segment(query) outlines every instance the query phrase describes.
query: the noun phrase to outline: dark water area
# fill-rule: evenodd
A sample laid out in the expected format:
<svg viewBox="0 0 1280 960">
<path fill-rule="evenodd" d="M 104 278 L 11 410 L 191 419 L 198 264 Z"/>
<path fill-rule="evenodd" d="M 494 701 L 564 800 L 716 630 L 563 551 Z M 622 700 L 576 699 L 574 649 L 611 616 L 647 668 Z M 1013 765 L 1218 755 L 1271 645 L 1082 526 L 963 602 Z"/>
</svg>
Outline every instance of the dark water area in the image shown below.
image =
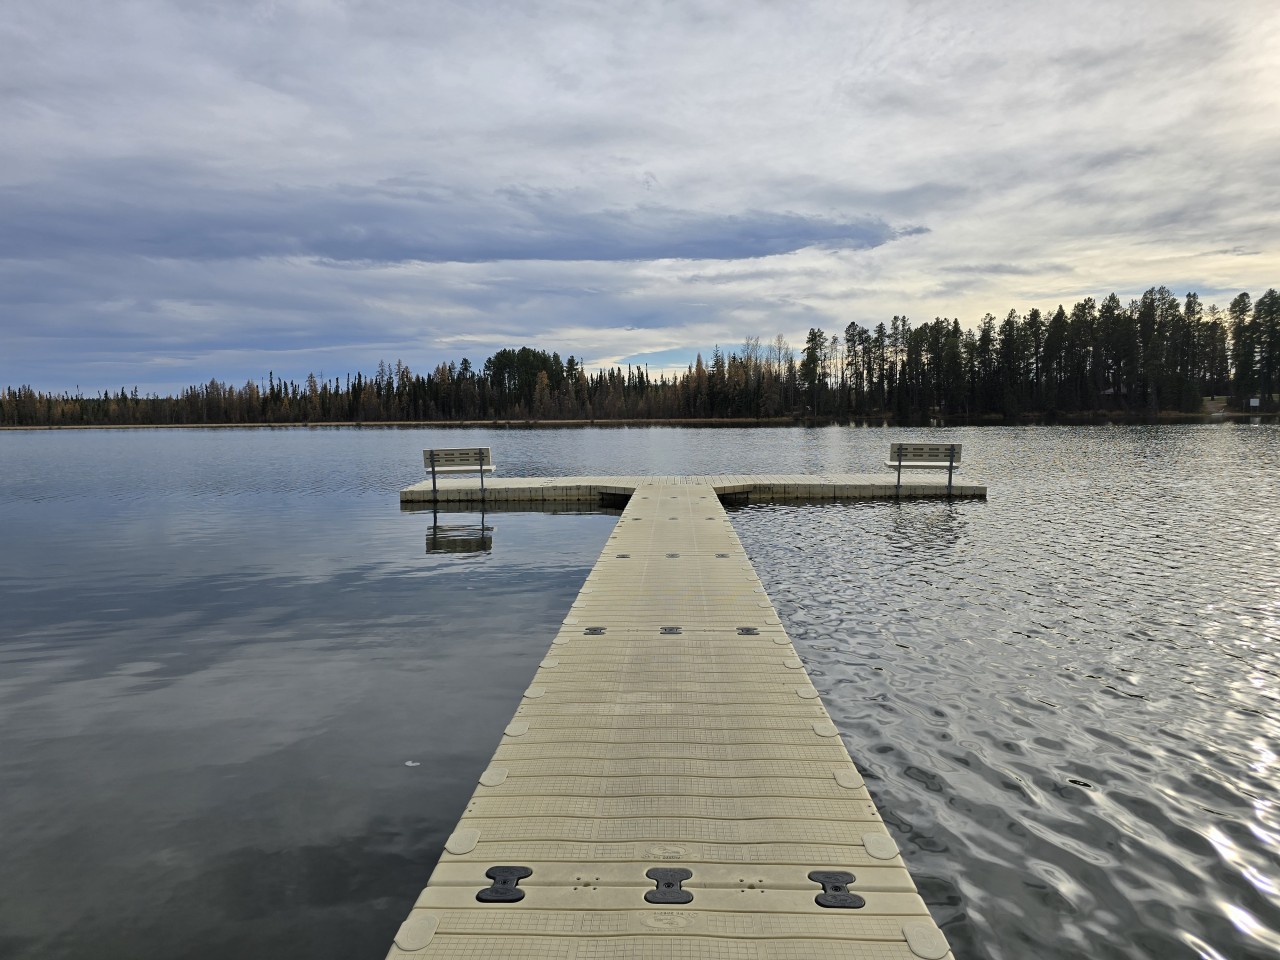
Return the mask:
<svg viewBox="0 0 1280 960">
<path fill-rule="evenodd" d="M 965 476 L 989 483 L 988 502 L 750 505 L 731 516 L 957 958 L 1259 958 L 1280 956 L 1280 501 L 1280 429 L 1273 425 L 907 429 L 309 430 L 83 431 L 0 433 L 0 958 L 382 957 L 613 524 L 611 515 L 451 514 L 402 513 L 395 491 L 420 477 L 423 446 L 491 444 L 501 475 L 876 471 L 891 439 L 956 439 L 965 443 Z"/>
</svg>

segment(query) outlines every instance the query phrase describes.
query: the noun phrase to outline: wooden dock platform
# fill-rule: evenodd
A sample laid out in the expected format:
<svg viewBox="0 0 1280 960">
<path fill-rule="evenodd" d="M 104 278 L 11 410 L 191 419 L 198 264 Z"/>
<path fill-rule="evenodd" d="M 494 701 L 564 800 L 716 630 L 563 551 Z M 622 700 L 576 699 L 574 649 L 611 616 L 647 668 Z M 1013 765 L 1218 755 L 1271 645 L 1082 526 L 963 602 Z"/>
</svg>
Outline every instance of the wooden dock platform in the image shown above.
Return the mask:
<svg viewBox="0 0 1280 960">
<path fill-rule="evenodd" d="M 840 499 L 932 498 L 948 496 L 945 478 L 924 479 L 913 475 L 896 488 L 894 475 L 832 473 L 813 475 L 637 476 L 527 478 L 489 477 L 484 484 L 483 501 L 494 506 L 570 503 L 597 504 L 603 496 L 628 496 L 641 486 L 709 486 L 717 495 L 742 497 L 750 502 Z M 438 482 L 438 499 L 441 505 L 463 506 L 482 502 L 482 491 L 478 478 L 441 478 Z M 400 496 L 401 503 L 431 503 L 432 487 L 430 479 L 402 488 Z M 955 481 L 951 494 L 953 498 L 986 498 L 986 485 Z"/>
<path fill-rule="evenodd" d="M 721 478 L 576 478 L 565 486 L 615 489 L 632 495 L 606 546 L 550 647 L 421 896 L 396 935 L 388 960 L 660 960 L 943 960 L 953 955 L 932 918 L 719 502 Z"/>
</svg>

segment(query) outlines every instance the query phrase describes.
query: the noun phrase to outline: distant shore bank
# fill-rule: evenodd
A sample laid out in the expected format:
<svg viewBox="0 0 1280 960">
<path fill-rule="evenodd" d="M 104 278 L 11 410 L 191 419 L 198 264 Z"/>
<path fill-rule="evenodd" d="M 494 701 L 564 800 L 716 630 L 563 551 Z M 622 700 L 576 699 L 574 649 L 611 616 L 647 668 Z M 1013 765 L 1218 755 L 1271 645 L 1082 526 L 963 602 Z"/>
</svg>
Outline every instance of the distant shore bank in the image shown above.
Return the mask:
<svg viewBox="0 0 1280 960">
<path fill-rule="evenodd" d="M 987 426 L 1056 426 L 1168 424 L 1207 424 L 1258 420 L 1272 422 L 1280 420 L 1280 412 L 1248 413 L 1225 411 L 1209 414 L 1164 411 L 1154 416 L 1119 412 L 1074 413 L 1049 416 L 1040 414 L 1015 417 L 990 416 L 974 418 L 933 418 L 929 421 L 899 420 L 891 417 L 741 418 L 631 419 L 583 419 L 561 420 L 508 419 L 451 421 L 341 421 L 265 423 L 87 424 L 27 425 L 0 425 L 0 431 L 207 429 L 329 429 L 333 428 L 434 429 L 526 429 L 656 427 L 742 428 L 746 427 L 779 428 L 802 426 L 890 427 L 901 428 Z"/>
</svg>

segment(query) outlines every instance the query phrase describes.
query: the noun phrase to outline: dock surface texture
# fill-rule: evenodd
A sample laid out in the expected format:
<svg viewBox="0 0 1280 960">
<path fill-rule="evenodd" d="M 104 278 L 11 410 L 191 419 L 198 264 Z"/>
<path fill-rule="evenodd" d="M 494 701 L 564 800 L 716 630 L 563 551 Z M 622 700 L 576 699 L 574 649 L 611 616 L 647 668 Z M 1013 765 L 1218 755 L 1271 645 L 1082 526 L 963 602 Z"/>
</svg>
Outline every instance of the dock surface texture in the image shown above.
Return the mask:
<svg viewBox="0 0 1280 960">
<path fill-rule="evenodd" d="M 660 960 L 941 960 L 953 955 L 929 913 L 711 485 L 655 482 L 638 486 L 523 698 L 429 881 L 396 936 L 388 957 L 452 960 Z"/>
<path fill-rule="evenodd" d="M 816 475 L 750 475 L 649 477 L 636 476 L 533 478 L 487 477 L 483 494 L 477 478 L 451 478 L 438 480 L 438 502 L 462 506 L 483 501 L 494 506 L 598 502 L 602 495 L 629 495 L 642 486 L 710 486 L 716 495 L 743 496 L 750 502 L 797 500 L 947 497 L 946 476 L 921 476 L 921 471 L 916 471 L 897 488 L 894 475 L 832 473 Z M 400 490 L 402 503 L 431 503 L 433 495 L 429 478 Z M 953 498 L 985 498 L 988 492 L 984 484 L 960 482 L 957 476 L 952 489 Z"/>
</svg>

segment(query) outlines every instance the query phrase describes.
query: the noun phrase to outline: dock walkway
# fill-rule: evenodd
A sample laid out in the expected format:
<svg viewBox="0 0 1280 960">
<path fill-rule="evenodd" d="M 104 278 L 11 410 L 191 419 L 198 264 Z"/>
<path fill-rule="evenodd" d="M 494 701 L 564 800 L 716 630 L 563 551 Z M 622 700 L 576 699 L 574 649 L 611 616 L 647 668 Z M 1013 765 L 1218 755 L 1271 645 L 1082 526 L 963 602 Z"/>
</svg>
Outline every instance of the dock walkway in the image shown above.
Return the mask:
<svg viewBox="0 0 1280 960">
<path fill-rule="evenodd" d="M 388 960 L 628 960 L 941 960 L 952 957 L 945 938 L 930 917 L 883 822 L 719 502 L 716 484 L 683 478 L 637 478 L 629 503 L 534 677 L 423 893 L 395 937 Z"/>
</svg>

